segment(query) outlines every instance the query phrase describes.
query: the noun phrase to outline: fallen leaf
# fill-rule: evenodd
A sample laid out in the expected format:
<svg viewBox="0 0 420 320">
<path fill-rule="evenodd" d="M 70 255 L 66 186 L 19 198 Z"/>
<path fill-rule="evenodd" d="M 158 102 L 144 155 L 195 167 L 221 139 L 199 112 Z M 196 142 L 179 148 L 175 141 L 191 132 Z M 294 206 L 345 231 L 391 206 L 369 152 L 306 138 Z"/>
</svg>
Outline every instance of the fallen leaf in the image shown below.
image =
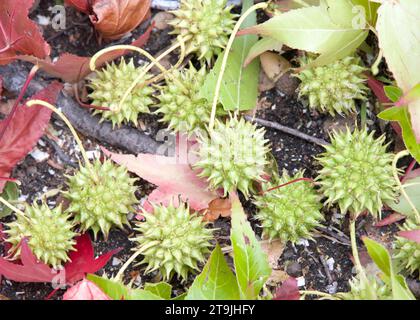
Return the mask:
<svg viewBox="0 0 420 320">
<path fill-rule="evenodd" d="M 391 214 L 385 218 L 379 221 L 374 224 L 375 227 L 381 227 L 389 225 L 402 220 L 406 218 L 406 216 L 398 213 L 393 213 Z"/>
<path fill-rule="evenodd" d="M 63 296 L 63 300 L 113 300 L 108 296 L 93 282 L 86 279 L 83 279 L 77 283 L 77 284 L 70 288 L 65 292 Z"/>
<path fill-rule="evenodd" d="M 398 236 L 403 237 L 409 240 L 414 241 L 418 243 L 420 243 L 420 229 L 416 229 L 418 230 L 400 231 L 398 232 Z"/>
<path fill-rule="evenodd" d="M 208 208 L 205 214 L 205 219 L 209 221 L 213 221 L 217 220 L 220 216 L 223 217 L 229 217 L 231 214 L 231 203 L 230 199 L 226 198 L 227 199 L 218 198 L 213 200 L 209 203 Z"/>
<path fill-rule="evenodd" d="M 7 279 L 18 282 L 50 282 L 57 276 L 57 272 L 44 263 L 37 260 L 33 253 L 31 251 L 28 245 L 26 237 L 21 242 L 21 255 L 20 253 L 21 264 L 14 263 L 9 261 L 2 257 L 0 257 L 0 274 L 6 277 Z"/>
<path fill-rule="evenodd" d="M 273 299 L 274 300 L 298 300 L 300 299 L 300 295 L 296 279 L 292 277 L 289 277 L 288 279 L 283 282 L 281 286 L 277 288 L 275 295 Z"/>
<path fill-rule="evenodd" d="M 283 57 L 279 54 L 271 52 L 265 52 L 260 55 L 261 66 L 266 74 L 271 80 L 276 81 L 292 67 L 288 60 Z"/>
<path fill-rule="evenodd" d="M 56 62 L 52 62 L 48 59 L 38 59 L 33 56 L 20 56 L 19 59 L 36 64 L 44 71 L 53 76 L 60 78 L 66 82 L 73 83 L 78 82 L 92 72 L 90 69 L 89 65 L 91 58 L 89 57 L 83 57 L 68 53 L 63 53 Z M 114 50 L 103 55 L 96 61 L 96 67 L 99 68 L 108 62 L 130 52 L 127 50 Z M 131 43 L 132 46 L 141 47 L 148 41 L 153 27 L 153 23 L 140 37 Z"/>
<path fill-rule="evenodd" d="M 28 55 L 32 55 L 38 58 L 42 59 L 46 57 L 50 54 L 50 47 L 48 44 L 43 38 L 36 24 L 28 18 L 28 14 L 35 0 L 2 0 L 0 3 L 0 65 L 5 65 L 16 59 L 17 55 L 23 54 Z"/>
<path fill-rule="evenodd" d="M 277 270 L 273 269 L 271 274 L 266 283 L 268 285 L 275 287 L 282 283 L 290 277 L 285 271 L 281 270 Z"/>
<path fill-rule="evenodd" d="M 155 23 L 155 28 L 159 30 L 163 30 L 169 27 L 168 22 L 174 18 L 174 15 L 169 12 L 162 11 L 160 12 L 159 12 L 154 16 L 152 21 Z"/>
<path fill-rule="evenodd" d="M 261 242 L 261 246 L 263 251 L 267 254 L 269 263 L 271 268 L 277 268 L 278 266 L 278 261 L 284 250 L 285 246 L 280 240 L 276 239 L 277 240 L 270 241 L 266 240 Z"/>
<path fill-rule="evenodd" d="M 93 3 L 92 8 L 93 14 L 90 15 L 90 19 L 96 30 L 100 33 L 103 38 L 111 40 L 119 39 L 125 34 L 136 28 L 145 18 L 150 11 L 151 0 L 97 0 Z"/>
<path fill-rule="evenodd" d="M 203 210 L 208 208 L 210 202 L 218 197 L 217 193 L 213 191 L 208 191 L 208 184 L 205 180 L 198 177 L 189 164 L 176 163 L 175 158 L 149 154 L 138 154 L 136 158 L 134 155 L 128 155 L 113 153 L 102 147 L 103 152 L 115 162 L 126 167 L 130 171 L 158 187 L 148 197 L 148 202 L 155 203 L 161 203 L 167 206 L 172 200 L 176 206 L 179 196 L 184 201 L 188 202 L 191 208 L 197 211 Z M 152 211 L 152 206 L 146 202 L 144 209 L 148 211 Z"/>
<path fill-rule="evenodd" d="M 89 3 L 89 0 L 65 0 L 65 4 L 66 4 L 73 7 L 79 11 L 84 13 L 89 14 L 91 10 L 91 7 Z"/>
<path fill-rule="evenodd" d="M 88 234 L 86 233 L 76 238 L 76 243 L 75 247 L 76 251 L 70 252 L 69 256 L 70 260 L 65 266 L 65 275 L 66 283 L 70 284 L 74 283 L 79 280 L 84 278 L 87 273 L 95 273 L 104 267 L 111 257 L 115 254 L 119 252 L 122 248 L 114 249 L 96 258 L 94 256 L 94 251 L 91 240 Z"/>
<path fill-rule="evenodd" d="M 11 172 L 15 165 L 29 153 L 43 134 L 49 122 L 51 115 L 51 110 L 42 106 L 36 106 L 28 107 L 24 105 L 19 105 L 16 111 L 4 132 L 0 145 L 0 176 L 5 177 L 9 177 Z M 49 86 L 35 94 L 31 99 L 41 99 L 53 104 L 56 100 L 59 93 L 62 88 L 61 84 L 57 82 L 53 82 Z M 0 181 L 0 193 L 3 189 L 6 181 Z M 6 122 L 4 120 L 0 122 L 0 131 L 2 130 Z"/>
</svg>

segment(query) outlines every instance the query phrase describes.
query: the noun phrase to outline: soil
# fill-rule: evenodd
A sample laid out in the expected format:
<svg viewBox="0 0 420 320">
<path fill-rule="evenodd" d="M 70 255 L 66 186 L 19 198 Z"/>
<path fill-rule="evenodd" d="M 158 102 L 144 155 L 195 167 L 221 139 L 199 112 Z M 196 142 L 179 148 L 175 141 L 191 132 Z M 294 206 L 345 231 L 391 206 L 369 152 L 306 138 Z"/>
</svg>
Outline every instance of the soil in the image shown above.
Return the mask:
<svg viewBox="0 0 420 320">
<path fill-rule="evenodd" d="M 303 241 L 297 245 L 287 244 L 278 262 L 277 269 L 284 270 L 290 275 L 300 279 L 301 289 L 316 290 L 333 293 L 348 290 L 348 281 L 352 276 L 351 250 L 349 244 L 347 221 L 340 218 L 335 208 L 325 212 L 326 221 L 323 228 L 317 231 L 313 241 Z M 78 162 L 78 155 L 73 137 L 61 121 L 53 120 L 47 134 L 41 139 L 36 148 L 48 154 L 48 160 L 37 162 L 30 154 L 14 169 L 13 176 L 21 181 L 21 199 L 30 202 L 40 198 L 46 191 L 65 188 L 65 174 L 71 174 L 75 170 L 71 165 Z M 257 110 L 256 117 L 284 125 L 321 139 L 328 140 L 327 130 L 353 124 L 356 119 L 348 120 L 321 115 L 310 111 L 297 97 L 295 90 L 288 90 L 287 86 L 294 86 L 296 80 L 291 78 L 272 89 L 261 94 L 259 106 L 264 106 Z M 43 27 L 44 37 L 51 45 L 53 58 L 65 52 L 86 56 L 91 56 L 108 43 L 99 43 L 95 32 L 86 16 L 67 7 L 67 30 L 57 32 L 49 26 Z M 300 169 L 305 169 L 306 176 L 314 178 L 318 168 L 314 158 L 323 151 L 322 147 L 281 132 L 267 128 L 266 136 L 270 141 L 273 154 L 277 162 L 279 170 L 285 169 L 292 173 Z M 114 275 L 131 254 L 132 243 L 128 240 L 134 233 L 130 227 L 123 230 L 112 230 L 107 241 L 101 238 L 94 241 L 95 254 L 99 255 L 115 248 L 122 248 L 99 274 Z M 22 283 L 12 282 L 3 278 L 0 287 L 0 294 L 10 299 L 44 299 L 53 290 L 50 284 Z M 364 217 L 359 225 L 358 235 L 367 234 L 386 241 L 397 227 L 373 228 L 371 219 Z M 172 38 L 166 30 L 154 30 L 145 49 L 154 54 L 169 46 Z M 134 281 L 134 286 L 140 286 L 146 282 L 160 281 L 156 273 L 144 277 L 141 267 L 132 264 L 126 272 L 125 279 Z M 229 247 L 230 220 L 222 217 L 213 224 L 217 229 L 216 238 L 223 247 Z M 36 22 L 39 15 L 50 17 L 49 7 L 55 3 L 51 1 L 41 1 L 40 6 L 30 15 Z M 253 217 L 255 210 L 250 201 L 242 201 L 256 234 L 261 235 L 261 230 Z M 157 117 L 151 116 L 140 119 L 153 136 L 161 126 L 157 124 Z M 137 195 L 140 200 L 153 190 L 153 186 L 144 181 L 139 181 Z M 171 283 L 174 287 L 174 295 L 181 293 L 193 280 L 192 275 L 187 282 L 182 284 L 174 278 Z M 88 137 L 82 137 L 86 150 L 99 152 L 99 144 Z M 142 34 L 147 26 L 147 21 L 132 32 L 132 36 L 116 43 L 129 43 L 133 38 Z M 381 132 L 376 118 L 368 118 L 368 124 Z M 53 204 L 63 200 L 57 195 L 48 198 L 48 203 Z M 63 291 L 59 291 L 51 299 L 57 299 L 62 295 Z M 132 228 L 136 219 L 134 213 L 130 220 Z M 62 153 L 70 158 L 63 162 Z M 57 140 L 59 146 L 53 146 L 52 140 Z M 10 221 L 11 217 L 6 217 L 2 222 Z"/>
</svg>

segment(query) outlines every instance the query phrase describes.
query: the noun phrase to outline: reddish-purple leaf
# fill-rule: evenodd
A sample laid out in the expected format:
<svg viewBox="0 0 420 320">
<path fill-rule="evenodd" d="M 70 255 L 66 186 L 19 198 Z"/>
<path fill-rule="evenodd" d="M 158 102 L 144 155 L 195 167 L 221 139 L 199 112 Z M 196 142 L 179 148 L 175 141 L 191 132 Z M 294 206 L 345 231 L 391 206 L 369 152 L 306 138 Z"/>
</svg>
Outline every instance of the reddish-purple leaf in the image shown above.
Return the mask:
<svg viewBox="0 0 420 320">
<path fill-rule="evenodd" d="M 2 257 L 0 257 L 0 275 L 4 276 L 10 280 L 18 282 L 51 282 L 57 274 L 57 272 L 44 263 L 38 261 L 28 246 L 27 239 L 23 239 L 21 242 L 21 264 L 14 263 L 9 261 Z"/>
<path fill-rule="evenodd" d="M 0 177 L 9 177 L 14 166 L 30 152 L 37 142 L 42 136 L 49 122 L 51 115 L 51 110 L 42 106 L 36 106 L 28 107 L 24 105 L 20 105 L 8 123 L 8 125 L 5 129 L 4 134 L 0 142 Z M 50 83 L 50 85 L 33 96 L 32 99 L 39 99 L 54 104 L 63 85 L 57 82 Z M 0 121 L 0 133 L 4 128 L 6 121 Z M 3 190 L 5 183 L 4 179 L 0 183 L 0 192 Z"/>
<path fill-rule="evenodd" d="M 89 3 L 89 0 L 65 0 L 65 4 L 66 4 L 73 7 L 79 11 L 84 13 L 89 14 L 91 9 L 91 7 Z"/>
<path fill-rule="evenodd" d="M 412 241 L 414 241 L 418 243 L 420 243 L 420 229 L 418 229 L 416 230 L 402 231 L 398 232 L 398 235 Z"/>
<path fill-rule="evenodd" d="M 86 273 L 95 273 L 104 267 L 110 258 L 115 254 L 119 252 L 123 248 L 118 248 L 110 251 L 102 255 L 97 258 L 94 257 L 94 249 L 89 235 L 86 233 L 76 238 L 77 243 L 75 247 L 77 251 L 72 251 L 69 255 L 70 261 L 65 265 L 66 279 L 66 283 L 73 283 L 84 278 Z"/>
<path fill-rule="evenodd" d="M 39 65 L 42 70 L 55 77 L 60 78 L 66 82 L 74 83 L 79 81 L 88 75 L 91 71 L 89 65 L 91 58 L 89 57 L 83 57 L 68 53 L 63 53 L 56 62 L 52 62 L 48 59 L 39 59 L 33 56 L 20 56 L 19 59 Z M 114 50 L 103 55 L 96 61 L 96 67 L 99 68 L 108 62 L 130 52 L 127 50 Z M 152 24 L 140 37 L 131 43 L 132 46 L 141 47 L 146 44 L 150 36 L 153 26 Z"/>
<path fill-rule="evenodd" d="M 402 220 L 406 218 L 406 216 L 398 213 L 393 213 L 391 214 L 385 218 L 379 221 L 374 224 L 375 227 L 381 227 L 389 225 Z"/>
<path fill-rule="evenodd" d="M 86 279 L 83 279 L 76 284 L 65 292 L 63 296 L 63 300 L 113 300 L 108 296 L 94 283 Z"/>
<path fill-rule="evenodd" d="M 300 299 L 300 295 L 296 279 L 292 277 L 290 277 L 284 281 L 281 286 L 277 288 L 276 293 L 273 299 L 274 300 L 298 300 Z"/>
<path fill-rule="evenodd" d="M 50 47 L 48 44 L 43 38 L 36 24 L 28 18 L 28 14 L 33 4 L 34 0 L 0 0 L 0 65 L 8 64 L 15 59 L 19 54 L 32 55 L 38 58 L 43 59 L 50 54 Z"/>
</svg>

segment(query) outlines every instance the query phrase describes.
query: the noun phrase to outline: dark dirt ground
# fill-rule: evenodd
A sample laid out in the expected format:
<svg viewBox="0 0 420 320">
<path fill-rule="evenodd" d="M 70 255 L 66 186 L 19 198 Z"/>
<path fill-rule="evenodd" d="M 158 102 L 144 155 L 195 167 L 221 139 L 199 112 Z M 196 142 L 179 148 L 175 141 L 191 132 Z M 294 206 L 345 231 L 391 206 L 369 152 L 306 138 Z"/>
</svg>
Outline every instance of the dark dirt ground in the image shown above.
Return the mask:
<svg viewBox="0 0 420 320">
<path fill-rule="evenodd" d="M 325 212 L 326 221 L 323 229 L 315 233 L 315 241 L 305 242 L 295 245 L 287 244 L 278 262 L 277 269 L 286 271 L 289 275 L 299 278 L 300 289 L 317 290 L 333 293 L 348 290 L 348 281 L 352 275 L 351 249 L 349 243 L 347 221 L 340 221 L 335 208 Z M 30 154 L 14 171 L 12 176 L 22 181 L 21 194 L 27 196 L 26 201 L 32 201 L 46 191 L 66 186 L 64 174 L 72 173 L 73 169 L 68 163 L 63 163 L 60 152 L 69 155 L 72 162 L 77 163 L 74 140 L 61 121 L 53 120 L 49 132 L 38 144 L 37 149 L 48 153 L 48 160 L 37 162 Z M 286 78 L 286 83 L 277 83 L 276 87 L 261 94 L 259 104 L 264 106 L 257 111 L 256 117 L 279 123 L 315 137 L 328 140 L 327 130 L 333 127 L 343 127 L 346 121 L 342 118 L 332 118 L 311 112 L 298 100 L 295 92 L 296 80 Z M 85 16 L 68 7 L 67 12 L 67 29 L 62 32 L 56 32 L 49 26 L 43 27 L 44 35 L 53 50 L 52 56 L 55 57 L 64 52 L 68 52 L 85 56 L 91 56 L 104 46 L 98 44 L 94 30 Z M 315 177 L 317 168 L 314 157 L 322 151 L 321 147 L 281 132 L 267 128 L 266 137 L 270 140 L 274 156 L 277 161 L 279 170 L 286 169 L 290 172 L 305 168 L 307 177 Z M 105 273 L 109 276 L 114 275 L 131 254 L 132 243 L 128 240 L 134 232 L 128 230 L 112 230 L 108 241 L 99 238 L 94 244 L 96 255 L 118 247 L 123 248 L 99 274 Z M 43 299 L 53 290 L 49 284 L 17 283 L 2 279 L 0 286 L 0 294 L 10 299 Z M 395 231 L 397 227 L 373 228 L 371 219 L 363 218 L 358 231 L 359 235 L 366 234 L 383 240 L 390 238 L 390 233 Z M 167 30 L 155 30 L 152 35 L 145 49 L 154 54 L 168 46 L 171 38 Z M 139 286 L 146 282 L 159 281 L 156 275 L 142 276 L 142 267 L 131 266 L 126 272 L 126 280 L 134 280 L 134 285 Z M 229 219 L 221 218 L 214 223 L 216 228 L 220 228 L 215 237 L 223 247 L 229 247 Z M 150 116 L 140 119 L 153 137 L 160 125 L 156 124 L 157 117 Z M 42 1 L 40 7 L 30 16 L 36 20 L 38 15 L 50 16 L 48 8 L 54 1 Z M 141 180 L 137 195 L 140 200 L 153 190 L 152 186 Z M 249 201 L 243 204 L 258 235 L 262 232 L 252 217 L 255 210 Z M 176 280 L 171 280 L 174 287 L 174 294 L 180 294 L 192 281 L 194 277 L 190 277 L 189 281 L 182 285 Z M 83 137 L 85 147 L 89 151 L 98 151 L 98 143 Z M 133 32 L 133 36 L 124 41 L 127 42 L 143 33 L 148 24 L 144 23 Z M 368 124 L 379 129 L 376 118 L 370 118 Z M 50 204 L 61 200 L 55 196 L 48 199 Z M 60 146 L 54 149 L 50 140 L 56 140 Z M 52 299 L 60 297 L 63 291 L 59 291 Z M 350 125 L 354 124 L 354 119 L 346 120 Z M 132 226 L 135 220 L 133 214 L 131 221 Z M 391 136 L 391 131 L 387 129 L 387 133 Z M 11 220 L 9 216 L 3 222 Z"/>
</svg>

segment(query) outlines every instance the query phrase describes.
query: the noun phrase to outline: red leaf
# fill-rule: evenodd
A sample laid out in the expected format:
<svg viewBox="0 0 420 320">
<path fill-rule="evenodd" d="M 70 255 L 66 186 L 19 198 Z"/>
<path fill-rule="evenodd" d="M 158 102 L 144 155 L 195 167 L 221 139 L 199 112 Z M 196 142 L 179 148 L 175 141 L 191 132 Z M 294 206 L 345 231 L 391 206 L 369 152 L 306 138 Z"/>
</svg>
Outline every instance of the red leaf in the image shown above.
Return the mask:
<svg viewBox="0 0 420 320">
<path fill-rule="evenodd" d="M 294 277 L 290 277 L 284 281 L 281 286 L 277 288 L 276 293 L 273 299 L 274 300 L 299 300 L 300 296 L 299 290 L 297 285 L 297 281 Z"/>
<path fill-rule="evenodd" d="M 391 214 L 385 218 L 379 221 L 374 224 L 375 227 L 381 227 L 389 225 L 404 219 L 406 218 L 406 216 L 398 213 L 393 213 Z"/>
<path fill-rule="evenodd" d="M 0 75 L 0 97 L 1 97 L 3 89 L 3 79 Z"/>
<path fill-rule="evenodd" d="M 60 78 L 66 82 L 73 83 L 79 81 L 91 73 L 89 66 L 91 57 L 83 57 L 67 53 L 65 53 L 60 56 L 56 62 L 52 62 L 48 59 L 44 60 L 38 59 L 33 56 L 20 56 L 19 59 L 39 65 L 42 70 L 53 76 Z M 129 52 L 128 50 L 114 50 L 103 55 L 96 61 L 96 67 L 98 68 L 105 64 L 106 62 L 111 61 Z M 152 24 L 140 37 L 131 43 L 132 46 L 142 47 L 149 39 L 153 26 Z"/>
<path fill-rule="evenodd" d="M 418 229 L 416 230 L 402 231 L 398 232 L 398 235 L 412 241 L 414 241 L 418 243 L 420 243 L 420 229 Z"/>
<path fill-rule="evenodd" d="M 113 40 L 121 38 L 125 34 L 136 28 L 145 18 L 150 11 L 151 0 L 97 0 L 92 4 L 92 9 L 94 14 L 90 15 L 90 20 L 94 25 L 96 30 L 100 33 L 103 38 Z"/>
<path fill-rule="evenodd" d="M 42 59 L 46 57 L 50 54 L 50 48 L 47 42 L 43 38 L 36 24 L 28 18 L 29 9 L 32 7 L 34 0 L 0 0 L 0 64 L 7 64 L 15 59 L 18 54 L 32 55 L 38 58 Z"/>
<path fill-rule="evenodd" d="M 28 107 L 24 105 L 20 105 L 17 109 L 4 133 L 2 140 L 0 142 L 0 176 L 5 177 L 9 176 L 14 166 L 29 153 L 43 134 L 47 126 L 51 116 L 51 110 L 42 106 L 36 106 Z M 35 94 L 32 98 L 44 100 L 50 103 L 54 104 L 63 85 L 57 82 L 53 82 L 49 86 Z M 0 192 L 2 191 L 6 181 L 0 181 Z M 0 132 L 1 132 L 6 121 L 0 121 Z"/>
<path fill-rule="evenodd" d="M 84 278 L 86 273 L 95 273 L 104 267 L 110 258 L 121 250 L 121 248 L 115 249 L 108 252 L 104 254 L 97 258 L 94 257 L 94 250 L 89 235 L 86 233 L 76 238 L 77 244 L 76 242 L 75 249 L 78 251 L 72 251 L 69 255 L 70 261 L 65 265 L 66 279 L 66 283 L 74 283 L 79 280 Z"/>
<path fill-rule="evenodd" d="M 63 296 L 63 300 L 113 300 L 108 296 L 94 283 L 86 279 L 82 280 L 75 285 L 66 291 Z"/>
<path fill-rule="evenodd" d="M 51 269 L 49 266 L 44 263 L 38 261 L 31 251 L 27 243 L 27 239 L 23 239 L 21 243 L 21 264 L 16 264 L 8 261 L 4 258 L 0 256 L 0 274 L 13 281 L 20 282 L 51 282 L 57 274 L 55 270 Z"/>
<path fill-rule="evenodd" d="M 65 4 L 66 4 L 73 7 L 79 11 L 88 14 L 90 14 L 91 7 L 88 0 L 65 0 Z"/>
<path fill-rule="evenodd" d="M 179 195 L 183 201 L 187 201 L 192 209 L 199 211 L 208 208 L 209 204 L 213 199 L 218 198 L 217 193 L 208 191 L 208 183 L 203 179 L 199 178 L 191 168 L 189 164 L 184 164 L 176 163 L 175 158 L 149 154 L 140 154 L 136 157 L 133 155 L 128 155 L 113 153 L 103 148 L 102 149 L 104 153 L 117 163 L 126 167 L 130 171 L 136 174 L 149 182 L 158 186 L 148 197 L 148 201 L 154 203 L 161 203 L 167 206 L 172 199 L 176 206 Z M 147 202 L 143 209 L 149 211 L 153 208 Z"/>
</svg>

